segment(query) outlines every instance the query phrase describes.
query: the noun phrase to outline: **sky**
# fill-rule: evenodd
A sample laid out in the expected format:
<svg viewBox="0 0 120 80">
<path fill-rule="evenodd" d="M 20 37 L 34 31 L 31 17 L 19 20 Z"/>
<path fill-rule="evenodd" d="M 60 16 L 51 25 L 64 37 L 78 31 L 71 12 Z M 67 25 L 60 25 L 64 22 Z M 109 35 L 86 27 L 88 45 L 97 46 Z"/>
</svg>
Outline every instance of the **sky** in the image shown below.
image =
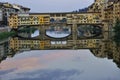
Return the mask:
<svg viewBox="0 0 120 80">
<path fill-rule="evenodd" d="M 0 2 L 8 2 L 14 4 L 12 3 L 23 5 L 23 6 L 31 8 L 31 12 L 67 12 L 76 10 L 86 7 L 90 5 L 95 1 L 93 0 L 0 0 Z"/>
</svg>

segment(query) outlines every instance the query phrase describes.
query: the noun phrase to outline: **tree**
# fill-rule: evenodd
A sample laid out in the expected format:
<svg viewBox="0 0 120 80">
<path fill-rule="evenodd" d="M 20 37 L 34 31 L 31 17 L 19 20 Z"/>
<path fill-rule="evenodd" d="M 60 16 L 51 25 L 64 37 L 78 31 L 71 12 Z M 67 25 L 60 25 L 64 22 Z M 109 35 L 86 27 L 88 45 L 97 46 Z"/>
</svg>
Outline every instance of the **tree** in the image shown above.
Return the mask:
<svg viewBox="0 0 120 80">
<path fill-rule="evenodd" d="M 114 26 L 114 31 L 115 35 L 114 36 L 114 41 L 116 42 L 117 46 L 120 46 L 120 19 L 116 19 L 115 28 Z"/>
<path fill-rule="evenodd" d="M 4 32 L 0 33 L 0 40 L 2 40 L 12 36 L 16 35 L 16 32 L 12 31 L 10 32 Z"/>
</svg>

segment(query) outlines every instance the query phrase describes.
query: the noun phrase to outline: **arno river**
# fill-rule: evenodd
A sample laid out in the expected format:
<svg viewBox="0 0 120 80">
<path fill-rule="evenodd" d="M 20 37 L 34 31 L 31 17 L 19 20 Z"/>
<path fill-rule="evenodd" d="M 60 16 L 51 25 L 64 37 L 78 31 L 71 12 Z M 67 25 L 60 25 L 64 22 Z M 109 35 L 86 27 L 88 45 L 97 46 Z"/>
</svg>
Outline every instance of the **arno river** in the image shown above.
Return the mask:
<svg viewBox="0 0 120 80">
<path fill-rule="evenodd" d="M 100 47 L 97 49 L 86 49 L 68 50 L 38 50 L 22 51 L 9 53 L 9 39 L 7 42 L 7 39 L 4 43 L 4 41 L 0 43 L 0 80 L 120 80 L 120 48 L 115 46 L 114 42 L 110 40 L 104 41 L 102 42 Z"/>
<path fill-rule="evenodd" d="M 17 54 L 12 58 L 8 58 L 0 63 L 0 79 L 3 80 L 120 80 L 120 70 L 117 66 L 113 61 L 112 59 L 102 58 L 96 57 L 88 50 L 49 50 L 45 51 L 29 51 L 18 54 Z"/>
</svg>

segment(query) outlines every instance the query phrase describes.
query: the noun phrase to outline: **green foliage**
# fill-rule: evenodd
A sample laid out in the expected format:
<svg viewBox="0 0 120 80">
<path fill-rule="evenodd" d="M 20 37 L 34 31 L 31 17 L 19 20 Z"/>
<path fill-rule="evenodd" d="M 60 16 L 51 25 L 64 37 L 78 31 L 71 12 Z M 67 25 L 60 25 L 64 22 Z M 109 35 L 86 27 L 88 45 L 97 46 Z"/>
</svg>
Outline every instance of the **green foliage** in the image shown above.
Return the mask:
<svg viewBox="0 0 120 80">
<path fill-rule="evenodd" d="M 10 32 L 4 32 L 0 33 L 0 40 L 2 40 L 8 38 L 8 37 L 16 35 L 16 32 L 12 31 Z"/>
<path fill-rule="evenodd" d="M 120 19 L 116 19 L 116 23 L 114 29 L 115 34 L 114 37 L 114 41 L 116 42 L 117 46 L 120 46 Z"/>
</svg>

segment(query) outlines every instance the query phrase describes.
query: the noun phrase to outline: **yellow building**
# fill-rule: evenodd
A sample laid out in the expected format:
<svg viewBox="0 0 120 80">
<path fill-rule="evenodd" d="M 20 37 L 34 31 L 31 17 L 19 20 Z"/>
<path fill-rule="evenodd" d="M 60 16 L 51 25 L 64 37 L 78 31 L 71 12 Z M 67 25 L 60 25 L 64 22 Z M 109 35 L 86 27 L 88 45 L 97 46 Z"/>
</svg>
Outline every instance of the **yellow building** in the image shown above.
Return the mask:
<svg viewBox="0 0 120 80">
<path fill-rule="evenodd" d="M 46 25 L 50 23 L 50 17 L 49 13 L 30 13 L 30 17 L 34 18 L 32 19 L 33 25 L 36 24 L 41 25 L 46 24 Z"/>
<path fill-rule="evenodd" d="M 89 13 L 76 13 L 74 14 L 70 13 L 72 14 L 67 14 L 67 24 L 75 24 L 73 23 L 80 24 L 101 24 L 102 23 L 101 18 L 101 14 L 99 13 L 87 12 Z"/>
<path fill-rule="evenodd" d="M 77 40 L 76 45 L 80 48 L 98 48 L 99 47 L 98 44 L 99 43 L 101 42 L 101 39 L 80 39 L 82 40 Z"/>
<path fill-rule="evenodd" d="M 86 12 L 80 13 L 71 13 L 73 12 L 65 13 L 32 13 L 26 14 L 28 13 L 24 14 L 12 14 L 9 18 L 9 22 L 8 20 L 10 28 L 18 28 L 20 26 L 31 26 L 38 25 L 36 26 L 44 25 L 48 25 L 48 26 L 52 24 L 59 24 L 57 23 L 69 25 L 77 24 L 75 25 L 82 24 L 103 24 L 103 29 L 104 31 L 108 31 L 113 27 L 115 22 L 117 18 L 120 18 L 120 1 L 118 0 L 95 0 L 95 1 L 92 5 L 88 7 L 88 12 L 84 13 Z"/>
<path fill-rule="evenodd" d="M 108 0 L 106 8 L 105 8 L 103 13 L 105 14 L 102 16 L 103 18 L 104 30 L 107 31 L 111 30 L 112 28 L 112 26 L 113 28 L 116 21 L 117 17 L 118 18 L 120 19 L 120 1 L 118 0 Z"/>
<path fill-rule="evenodd" d="M 103 12 L 101 11 L 105 8 L 103 7 L 106 7 L 106 4 L 108 0 L 95 0 L 95 2 L 91 5 L 88 7 L 88 12 Z"/>
<path fill-rule="evenodd" d="M 17 38 L 11 38 L 10 41 L 10 49 L 19 50 L 24 50 L 37 49 L 41 49 L 40 46 L 41 48 L 40 40 L 21 40 Z"/>
<path fill-rule="evenodd" d="M 44 25 L 42 24 L 47 25 L 50 23 L 50 15 L 48 14 L 42 14 L 30 13 L 30 15 L 26 13 L 27 14 L 13 14 L 10 16 L 8 21 L 9 23 L 10 28 L 15 28 L 15 29 L 19 27 L 20 26 L 26 26 L 39 25 Z"/>
<path fill-rule="evenodd" d="M 18 15 L 16 14 L 11 14 L 8 20 L 9 24 L 9 27 L 12 28 L 13 28 L 17 29 L 18 27 Z"/>
<path fill-rule="evenodd" d="M 103 29 L 104 27 L 104 31 L 109 31 L 109 27 L 113 25 L 113 6 L 112 5 L 108 5 L 104 10 L 103 15 L 103 21 L 104 26 Z"/>
<path fill-rule="evenodd" d="M 37 26 L 42 25 L 56 24 L 60 24 L 58 23 L 63 24 L 100 24 L 102 23 L 101 18 L 101 14 L 99 13 L 87 12 L 89 13 L 37 13 L 23 14 L 13 15 L 9 17 L 9 26 L 12 28 L 16 28 L 20 26 L 26 26 L 39 25 Z"/>
<path fill-rule="evenodd" d="M 113 22 L 115 23 L 115 21 L 118 17 L 120 20 L 120 0 L 116 0 L 113 5 L 113 20 L 114 18 Z"/>
<path fill-rule="evenodd" d="M 66 17 L 67 13 L 50 13 L 50 21 L 51 25 L 53 23 L 63 23 L 61 24 L 65 23 L 66 25 L 67 21 L 67 15 Z"/>
<path fill-rule="evenodd" d="M 24 50 L 32 50 L 30 49 L 35 50 L 39 50 L 47 48 L 49 49 L 50 47 L 50 40 L 43 40 L 45 41 L 39 40 L 31 40 L 27 39 L 29 40 L 23 40 L 25 39 L 22 40 L 16 37 L 17 38 L 11 38 L 10 41 L 10 49 L 17 50 L 15 51 Z"/>
<path fill-rule="evenodd" d="M 31 22 L 29 14 L 18 14 L 18 26 L 27 26 L 31 25 Z"/>
</svg>

